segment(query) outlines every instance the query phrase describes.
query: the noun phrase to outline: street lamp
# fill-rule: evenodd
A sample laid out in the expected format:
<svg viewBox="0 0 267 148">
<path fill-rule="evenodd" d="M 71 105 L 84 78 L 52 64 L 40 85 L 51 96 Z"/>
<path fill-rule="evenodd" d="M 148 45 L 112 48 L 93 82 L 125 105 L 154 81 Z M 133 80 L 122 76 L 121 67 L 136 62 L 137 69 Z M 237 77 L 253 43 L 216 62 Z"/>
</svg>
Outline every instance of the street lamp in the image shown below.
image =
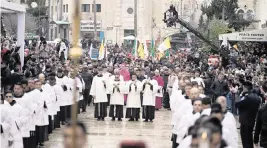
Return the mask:
<svg viewBox="0 0 267 148">
<path fill-rule="evenodd" d="M 41 35 L 41 34 L 40 31 L 41 33 L 40 28 L 40 6 L 39 8 L 37 2 L 32 2 L 31 5 L 32 8 L 37 8 L 38 6 L 38 32 L 40 37 Z"/>
</svg>

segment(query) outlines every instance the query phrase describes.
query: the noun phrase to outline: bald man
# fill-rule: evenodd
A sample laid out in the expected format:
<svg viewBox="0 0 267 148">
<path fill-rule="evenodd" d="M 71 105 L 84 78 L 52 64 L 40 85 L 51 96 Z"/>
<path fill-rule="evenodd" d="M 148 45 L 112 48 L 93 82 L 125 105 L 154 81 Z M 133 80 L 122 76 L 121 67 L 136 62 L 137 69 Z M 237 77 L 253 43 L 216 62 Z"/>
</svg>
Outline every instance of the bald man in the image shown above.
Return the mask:
<svg viewBox="0 0 267 148">
<path fill-rule="evenodd" d="M 42 72 L 40 75 L 39 73 L 38 79 L 39 77 L 39 82 L 40 80 L 42 84 L 45 84 L 45 76 Z"/>
<path fill-rule="evenodd" d="M 224 139 L 227 141 L 229 146 L 234 147 L 238 147 L 238 136 L 236 124 L 236 121 L 232 113 L 228 112 L 227 109 L 227 98 L 223 96 L 219 96 L 216 101 L 216 103 L 219 103 L 221 105 L 223 113 L 224 113 L 224 117 L 222 121 L 222 125 L 224 130 L 230 131 L 230 135 L 227 135 L 223 134 Z"/>
<path fill-rule="evenodd" d="M 190 91 L 189 97 L 192 101 L 199 98 L 200 97 L 199 94 L 200 96 L 199 90 L 200 89 L 196 88 L 193 87 Z"/>
</svg>

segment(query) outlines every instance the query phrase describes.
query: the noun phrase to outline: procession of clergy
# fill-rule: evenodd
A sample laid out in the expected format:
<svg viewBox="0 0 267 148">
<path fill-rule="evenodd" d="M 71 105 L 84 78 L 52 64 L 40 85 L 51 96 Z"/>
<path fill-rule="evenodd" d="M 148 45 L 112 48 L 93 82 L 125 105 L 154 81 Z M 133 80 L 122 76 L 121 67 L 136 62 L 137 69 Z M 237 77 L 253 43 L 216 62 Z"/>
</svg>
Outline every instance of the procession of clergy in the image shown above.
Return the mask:
<svg viewBox="0 0 267 148">
<path fill-rule="evenodd" d="M 55 128 L 59 128 L 71 119 L 71 105 L 74 103 L 72 94 L 75 89 L 77 90 L 77 103 L 79 104 L 78 111 L 79 114 L 81 109 L 85 113 L 86 103 L 82 93 L 85 89 L 85 81 L 79 76 L 75 77 L 72 71 L 65 75 L 63 69 L 58 69 L 56 73 L 49 73 L 40 74 L 38 79 L 34 79 L 30 78 L 14 85 L 13 92 L 5 92 L 5 99 L 1 107 L 2 118 L 1 123 L 1 146 L 6 147 L 23 148 L 34 148 L 37 146 L 44 146 L 44 142 L 48 140 L 48 136 Z M 97 74 L 93 78 L 90 90 L 88 93 L 92 96 L 95 109 L 94 116 L 98 121 L 104 121 L 107 116 L 111 117 L 112 122 L 116 120 L 121 121 L 124 117 L 123 107 L 126 102 L 126 113 L 125 118 L 129 118 L 129 121 L 138 121 L 141 117 L 146 122 L 152 122 L 155 117 L 155 110 L 161 107 L 164 82 L 158 70 L 154 71 L 154 76 L 150 78 L 148 76 L 141 78 L 136 73 L 132 73 L 130 81 L 124 81 L 123 77 L 119 73 L 116 69 L 113 75 L 105 71 L 100 67 Z M 170 75 L 168 79 L 168 85 L 166 90 L 169 94 L 170 98 L 170 104 L 172 116 L 173 134 L 172 139 L 174 147 L 191 144 L 190 136 L 185 138 L 188 128 L 194 124 L 195 120 L 204 114 L 211 115 L 210 103 L 210 99 L 203 94 L 203 81 L 200 77 L 190 80 L 178 79 L 176 75 Z M 231 147 L 237 147 L 237 135 L 235 119 L 233 115 L 226 111 L 226 97 L 219 97 L 217 101 L 222 107 L 225 113 L 222 119 L 223 131 L 223 137 Z M 179 90 L 183 87 L 185 91 Z M 109 115 L 107 112 L 109 104 Z M 126 94 L 127 98 L 125 103 Z"/>
<path fill-rule="evenodd" d="M 72 93 L 76 89 L 77 94 L 78 114 L 82 108 L 82 112 L 85 112 L 87 104 L 84 99 L 82 93 L 85 89 L 85 83 L 81 76 L 74 77 L 73 71 L 65 75 L 64 70 L 59 68 L 56 73 L 41 73 L 37 79 L 30 78 L 24 79 L 13 86 L 13 91 L 6 91 L 4 96 L 1 100 L 1 147 L 28 148 L 36 148 L 36 146 L 44 146 L 44 142 L 48 140 L 48 135 L 56 128 L 60 128 L 60 126 L 66 124 L 71 118 L 71 107 L 74 102 Z M 162 97 L 161 85 L 160 87 L 156 80 L 148 78 L 143 80 L 142 82 L 137 80 L 137 76 L 132 73 L 130 81 L 123 81 L 123 77 L 115 69 L 114 76 L 107 72 L 103 72 L 103 68 L 98 68 L 98 74 L 93 78 L 89 94 L 93 97 L 93 101 L 95 108 L 94 116 L 98 121 L 103 120 L 107 115 L 108 106 L 110 103 L 109 112 L 109 116 L 114 121 L 117 117 L 118 121 L 122 121 L 123 116 L 123 107 L 125 103 L 125 95 L 127 94 L 126 118 L 129 118 L 129 121 L 139 120 L 140 116 L 140 110 L 143 106 L 142 117 L 147 121 L 153 121 L 155 112 L 155 97 L 158 96 Z M 159 71 L 156 71 L 155 77 L 159 77 Z M 83 68 L 88 70 L 87 65 Z"/>
</svg>

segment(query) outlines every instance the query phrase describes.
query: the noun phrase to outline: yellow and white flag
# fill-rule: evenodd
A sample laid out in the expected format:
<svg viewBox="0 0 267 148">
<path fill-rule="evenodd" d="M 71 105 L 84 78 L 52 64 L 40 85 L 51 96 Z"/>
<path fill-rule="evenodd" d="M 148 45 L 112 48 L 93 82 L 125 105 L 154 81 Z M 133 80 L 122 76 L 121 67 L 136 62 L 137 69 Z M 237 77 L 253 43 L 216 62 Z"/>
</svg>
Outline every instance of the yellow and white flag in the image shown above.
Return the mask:
<svg viewBox="0 0 267 148">
<path fill-rule="evenodd" d="M 101 45 L 99 50 L 99 54 L 98 59 L 101 60 L 105 58 L 105 53 L 104 40 L 102 40 Z"/>
<path fill-rule="evenodd" d="M 158 50 L 162 53 L 164 53 L 165 50 L 166 52 L 166 50 L 171 48 L 170 39 L 168 36 L 164 41 L 165 42 L 163 42 L 159 45 Z"/>
<path fill-rule="evenodd" d="M 138 52 L 138 56 L 142 59 L 146 58 L 145 57 L 145 54 L 143 45 L 140 41 L 139 43 Z"/>
</svg>

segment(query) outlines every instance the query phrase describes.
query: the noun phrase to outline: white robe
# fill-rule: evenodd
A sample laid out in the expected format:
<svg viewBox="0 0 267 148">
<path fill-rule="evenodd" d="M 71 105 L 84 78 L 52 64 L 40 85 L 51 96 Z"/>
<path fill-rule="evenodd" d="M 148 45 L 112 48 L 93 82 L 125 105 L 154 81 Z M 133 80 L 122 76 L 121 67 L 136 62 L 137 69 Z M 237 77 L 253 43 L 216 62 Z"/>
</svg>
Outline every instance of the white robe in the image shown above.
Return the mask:
<svg viewBox="0 0 267 148">
<path fill-rule="evenodd" d="M 75 80 L 71 78 L 69 78 L 68 82 L 69 82 L 68 84 L 71 89 L 71 92 L 72 94 L 70 98 L 72 99 L 69 100 L 69 104 L 73 104 L 73 94 L 76 88 L 77 90 L 78 88 L 76 95 L 77 97 L 76 102 L 80 101 L 78 100 L 83 100 L 82 89 L 83 91 L 83 85 L 81 81 L 77 76 L 75 79 Z M 76 86 L 74 86 L 75 81 L 76 79 Z"/>
<path fill-rule="evenodd" d="M 68 83 L 69 78 L 66 76 L 62 77 L 64 78 L 60 78 L 56 77 L 56 84 L 61 86 L 65 85 L 67 88 L 67 89 L 65 92 L 63 89 L 64 94 L 63 92 L 62 96 L 63 94 L 62 99 L 60 102 L 60 103 L 62 106 L 66 106 L 70 105 L 70 99 L 72 99 L 72 95 L 70 89 L 70 87 Z"/>
<path fill-rule="evenodd" d="M 26 138 L 30 137 L 30 131 L 35 131 L 34 113 L 34 109 L 38 107 L 34 105 L 36 105 L 35 102 L 32 102 L 31 99 L 30 95 L 25 94 L 20 98 L 15 98 L 14 96 L 14 100 L 18 103 L 15 104 L 19 104 L 25 111 L 23 115 L 24 115 L 24 118 L 26 118 L 27 123 L 23 125 L 23 126 L 20 130 L 22 137 Z M 32 95 L 34 93 L 33 91 Z"/>
<path fill-rule="evenodd" d="M 66 85 L 68 80 L 68 77 L 66 76 L 62 77 L 64 78 L 60 78 L 56 77 L 56 83 L 60 85 Z"/>
<path fill-rule="evenodd" d="M 143 87 L 145 87 L 143 91 L 143 100 L 142 104 L 145 106 L 155 106 L 156 93 L 157 93 L 158 88 L 158 84 L 156 80 L 150 80 L 145 79 L 142 83 Z M 144 83 L 149 82 L 151 85 L 152 83 L 153 89 L 153 90 L 150 89 L 150 85 Z"/>
<path fill-rule="evenodd" d="M 77 77 L 76 76 L 77 82 L 77 86 L 79 89 L 79 100 L 83 100 L 84 98 L 83 99 L 83 94 L 82 93 L 85 88 L 85 83 L 83 79 L 84 78 L 79 77 L 81 78 Z"/>
<path fill-rule="evenodd" d="M 223 136 L 226 141 L 227 142 L 229 146 L 234 147 L 238 147 L 238 133 L 236 125 L 236 121 L 232 113 L 228 112 L 227 112 L 224 117 L 223 121 L 222 122 L 223 129 L 227 130 L 231 133 L 227 134 L 229 133 L 223 133 Z"/>
<path fill-rule="evenodd" d="M 52 120 L 53 120 L 54 116 L 52 115 L 56 115 L 57 114 L 57 110 L 56 112 L 57 108 L 56 95 L 54 90 L 52 86 L 46 83 L 47 84 L 42 85 L 43 93 L 46 93 L 47 94 L 46 99 L 45 99 L 48 110 L 48 115 L 52 116 Z"/>
<path fill-rule="evenodd" d="M 211 114 L 211 108 L 206 108 L 208 109 L 204 109 L 201 113 L 201 115 L 205 115 L 210 116 Z"/>
<path fill-rule="evenodd" d="M 39 106 L 37 105 L 38 99 L 35 98 L 40 98 L 38 97 L 42 94 L 41 93 L 38 89 L 35 89 L 29 92 L 24 94 L 29 100 L 22 105 L 24 108 L 28 108 L 29 112 L 30 111 L 32 118 L 28 121 L 31 123 L 30 130 L 30 131 L 34 131 L 36 130 L 35 128 L 37 124 L 36 121 L 37 123 L 37 117 L 36 110 L 38 110 Z M 32 102 L 30 103 L 27 102 Z"/>
<path fill-rule="evenodd" d="M 182 116 L 188 113 L 194 112 L 193 111 L 192 101 L 189 99 L 183 99 L 180 104 L 178 108 L 177 106 L 177 111 L 175 111 L 175 115 L 173 131 L 174 134 L 178 134 L 179 130 L 178 132 L 178 129 Z"/>
<path fill-rule="evenodd" d="M 0 104 L 0 114 L 1 118 L 0 123 L 2 125 L 3 133 L 0 133 L 0 141 L 1 139 L 0 143 L 1 148 L 3 147 L 4 148 L 8 148 L 8 143 L 11 127 L 12 129 L 12 117 L 10 111 L 11 108 L 10 105 L 6 104 Z"/>
<path fill-rule="evenodd" d="M 75 87 L 74 89 L 74 79 L 68 77 L 66 78 L 62 77 L 66 80 L 63 84 L 67 86 L 67 91 L 65 91 L 66 95 L 66 99 L 65 102 L 66 100 L 66 105 L 68 106 L 73 104 L 73 90 L 78 88 Z M 79 96 L 79 92 L 78 91 L 76 95 Z M 77 101 L 80 99 L 77 97 L 76 101 Z"/>
<path fill-rule="evenodd" d="M 125 82 L 121 81 L 116 81 L 112 80 L 109 84 L 108 87 L 110 93 L 111 91 L 110 104 L 113 105 L 124 105 L 124 94 L 126 94 L 126 86 Z M 120 92 L 118 92 L 117 87 L 116 89 L 114 85 L 117 85 L 119 88 Z M 113 91 L 114 89 L 114 93 Z"/>
<path fill-rule="evenodd" d="M 182 116 L 179 125 L 178 123 L 177 132 L 178 130 L 177 136 L 176 143 L 180 143 L 186 135 L 188 132 L 189 127 L 193 125 L 194 125 L 195 121 L 200 117 L 200 113 L 195 113 L 194 115 L 191 111 L 191 113 L 186 114 Z"/>
<path fill-rule="evenodd" d="M 53 86 L 53 88 L 55 92 L 57 99 L 57 111 L 60 111 L 59 107 L 61 106 L 65 106 L 64 99 L 65 101 L 64 94 L 66 92 L 64 92 L 62 87 L 59 85 L 57 84 Z"/>
<path fill-rule="evenodd" d="M 111 80 L 112 74 L 108 72 L 104 72 L 106 73 L 103 73 L 103 77 L 105 82 L 108 83 L 110 83 L 108 82 L 112 80 L 112 78 Z M 110 89 L 106 89 L 106 93 L 109 94 L 110 94 L 112 93 L 108 90 Z M 115 77 L 114 76 L 114 78 L 115 78 Z M 114 79 L 113 78 L 113 80 L 114 80 Z"/>
<path fill-rule="evenodd" d="M 177 110 L 178 110 L 181 103 L 182 102 L 184 101 L 184 95 L 183 97 L 182 92 L 183 91 L 179 90 L 175 89 L 177 90 L 173 90 L 171 95 L 170 98 L 170 105 L 172 117 L 171 118 L 171 124 L 174 125 L 175 125 L 175 124 L 177 117 L 175 115 L 177 114 Z"/>
<path fill-rule="evenodd" d="M 195 81 L 196 82 L 197 82 L 199 86 L 203 86 L 205 89 L 205 84 L 202 78 L 198 77 L 196 78 L 191 78 L 191 82 Z"/>
<path fill-rule="evenodd" d="M 106 85 L 108 85 L 105 80 L 103 76 L 101 77 L 97 76 L 96 75 L 93 79 L 91 88 L 90 93 L 94 98 L 94 103 L 103 103 L 108 101 L 107 96 L 107 92 L 108 86 Z M 104 85 L 105 83 L 106 87 L 105 89 Z"/>
<path fill-rule="evenodd" d="M 37 103 L 38 107 L 38 108 L 36 112 L 36 117 L 37 115 L 36 119 L 37 123 L 36 121 L 37 126 L 44 126 L 49 124 L 48 113 L 48 108 L 44 108 L 44 104 L 46 101 L 48 94 L 44 92 L 41 92 L 40 97 L 39 95 Z"/>
<path fill-rule="evenodd" d="M 28 109 L 27 108 L 23 108 L 19 103 L 15 103 L 11 108 L 12 118 L 14 118 L 14 123 L 13 121 L 11 132 L 13 136 L 14 139 L 12 140 L 13 142 L 12 148 L 23 148 L 22 131 L 24 131 L 28 126 L 27 127 L 28 121 L 29 121 L 31 117 L 30 115 L 31 115 Z"/>
<path fill-rule="evenodd" d="M 190 147 L 192 140 L 192 136 L 190 135 L 186 137 L 179 143 L 179 144 L 178 148 L 190 148 L 191 146 Z"/>
<path fill-rule="evenodd" d="M 125 107 L 130 108 L 141 108 L 141 102 L 140 93 L 142 89 L 142 83 L 139 81 L 138 80 L 134 81 L 131 80 L 126 83 L 126 89 L 128 90 L 126 90 L 128 94 L 127 99 L 127 106 Z M 136 91 L 135 89 L 135 85 L 133 84 L 136 84 Z M 131 87 L 131 92 L 130 90 Z"/>
</svg>

